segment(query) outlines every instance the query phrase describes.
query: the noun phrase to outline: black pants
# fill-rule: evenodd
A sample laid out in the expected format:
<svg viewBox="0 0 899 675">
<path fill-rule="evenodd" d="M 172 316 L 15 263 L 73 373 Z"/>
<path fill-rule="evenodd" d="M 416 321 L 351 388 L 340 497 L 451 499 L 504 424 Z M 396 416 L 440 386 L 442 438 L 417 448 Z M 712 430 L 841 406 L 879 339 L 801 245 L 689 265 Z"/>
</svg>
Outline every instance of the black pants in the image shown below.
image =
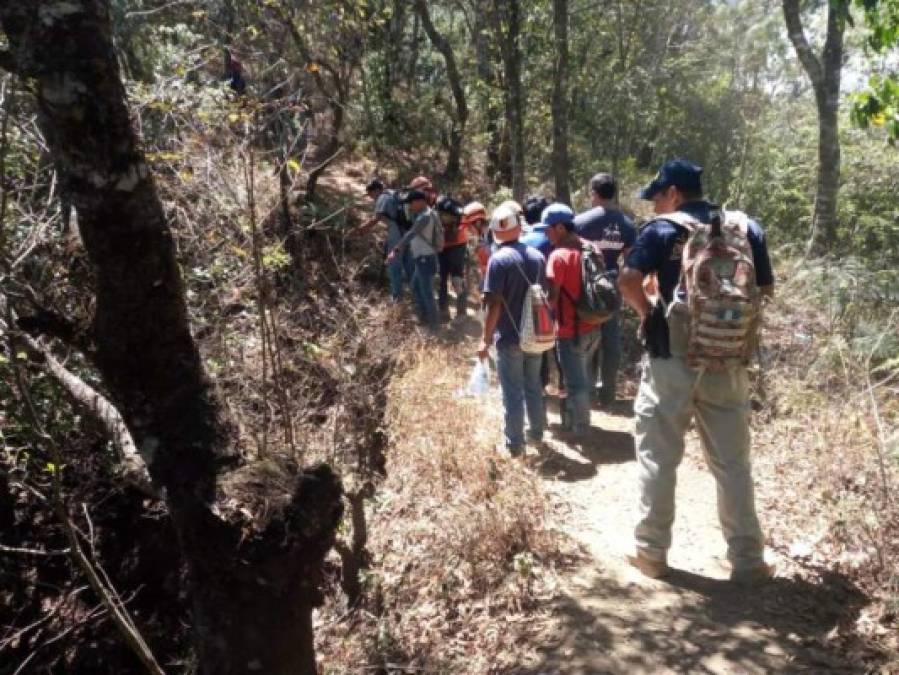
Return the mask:
<svg viewBox="0 0 899 675">
<path fill-rule="evenodd" d="M 564 376 L 557 348 L 543 352 L 541 366 L 541 380 L 544 387 L 547 386 L 550 380 L 550 362 L 554 361 L 558 372 L 559 388 L 563 390 L 565 385 Z"/>
<path fill-rule="evenodd" d="M 449 305 L 449 293 L 448 286 L 451 278 L 458 278 L 460 286 L 456 288 L 457 294 L 457 311 L 461 313 L 465 310 L 468 292 L 466 275 L 467 255 L 467 247 L 463 245 L 456 245 L 439 252 L 439 307 L 441 311 L 447 310 Z"/>
</svg>

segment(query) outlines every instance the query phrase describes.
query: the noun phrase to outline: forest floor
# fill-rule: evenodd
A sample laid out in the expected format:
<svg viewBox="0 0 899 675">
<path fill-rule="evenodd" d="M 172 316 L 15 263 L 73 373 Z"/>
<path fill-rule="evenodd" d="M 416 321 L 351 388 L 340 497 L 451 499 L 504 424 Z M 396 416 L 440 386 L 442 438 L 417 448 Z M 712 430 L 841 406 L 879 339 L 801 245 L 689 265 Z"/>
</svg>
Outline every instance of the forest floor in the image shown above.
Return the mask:
<svg viewBox="0 0 899 675">
<path fill-rule="evenodd" d="M 593 409 L 591 436 L 575 446 L 561 439 L 557 402 L 550 398 L 549 432 L 544 449 L 529 461 L 534 482 L 540 482 L 553 504 L 551 525 L 576 543 L 581 552 L 572 566 L 561 566 L 555 596 L 544 609 L 551 615 L 537 641 L 538 662 L 494 672 L 534 673 L 663 673 L 872 672 L 872 652 L 853 637 L 847 639 L 840 628 L 851 624 L 868 599 L 841 574 L 810 575 L 787 556 L 768 549 L 765 556 L 778 568 L 774 581 L 752 590 L 730 584 L 722 534 L 717 520 L 715 483 L 705 464 L 695 431 L 689 433 L 686 457 L 678 472 L 677 518 L 669 561 L 673 573 L 663 581 L 645 578 L 627 563 L 626 556 L 633 551 L 632 530 L 637 518 L 638 488 L 633 438 L 633 394 L 636 388 L 636 364 L 632 362 L 623 374 L 621 390 L 626 396 L 609 409 Z M 768 479 L 768 472 L 779 469 L 764 461 L 756 478 L 761 519 L 777 519 L 779 481 Z M 500 435 L 502 410 L 495 391 L 481 407 L 480 433 Z M 476 340 L 462 336 L 452 350 L 474 352 Z"/>
<path fill-rule="evenodd" d="M 848 587 L 837 584 L 818 584 L 782 576 L 759 589 L 742 589 L 729 582 L 722 535 L 717 519 L 714 481 L 704 464 L 697 438 L 691 437 L 686 457 L 678 473 L 678 512 L 669 562 L 674 571 L 666 580 L 649 580 L 627 564 L 626 556 L 633 551 L 632 529 L 637 517 L 638 485 L 632 435 L 631 401 L 624 401 L 614 414 L 593 411 L 593 435 L 578 448 L 550 439 L 550 452 L 539 468 L 548 490 L 569 507 L 562 526 L 588 553 L 588 562 L 565 577 L 554 609 L 564 620 L 543 651 L 544 660 L 534 673 L 650 673 L 673 672 L 740 673 L 804 671 L 813 672 L 859 672 L 838 646 L 828 646 L 827 638 L 848 605 L 862 598 Z M 770 553 L 770 559 L 785 573 L 785 561 Z"/>
</svg>

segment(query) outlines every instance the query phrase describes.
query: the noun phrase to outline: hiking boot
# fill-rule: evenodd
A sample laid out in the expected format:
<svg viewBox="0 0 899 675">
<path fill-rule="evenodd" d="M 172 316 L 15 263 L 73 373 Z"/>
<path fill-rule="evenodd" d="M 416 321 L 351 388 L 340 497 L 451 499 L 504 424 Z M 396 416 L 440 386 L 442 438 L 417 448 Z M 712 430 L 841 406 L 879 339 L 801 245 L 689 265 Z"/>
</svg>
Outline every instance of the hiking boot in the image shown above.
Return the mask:
<svg viewBox="0 0 899 675">
<path fill-rule="evenodd" d="M 730 575 L 730 580 L 737 585 L 747 587 L 752 587 L 762 585 L 773 578 L 775 570 L 774 566 L 767 563 L 760 563 L 762 564 L 747 568 L 733 570 Z"/>
<path fill-rule="evenodd" d="M 646 553 L 638 549 L 635 555 L 628 556 L 627 559 L 630 564 L 641 572 L 645 576 L 652 579 L 658 579 L 664 577 L 669 573 L 670 569 L 667 564 L 666 560 L 661 560 L 649 557 Z"/>
</svg>

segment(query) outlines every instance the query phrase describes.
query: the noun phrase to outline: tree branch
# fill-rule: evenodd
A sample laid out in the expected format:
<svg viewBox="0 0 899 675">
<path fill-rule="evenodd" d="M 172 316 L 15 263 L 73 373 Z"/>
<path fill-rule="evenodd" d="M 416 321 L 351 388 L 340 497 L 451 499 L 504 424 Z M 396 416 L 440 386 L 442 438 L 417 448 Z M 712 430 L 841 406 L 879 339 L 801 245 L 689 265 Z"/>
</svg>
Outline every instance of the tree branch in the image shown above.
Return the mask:
<svg viewBox="0 0 899 675">
<path fill-rule="evenodd" d="M 815 54 L 805 35 L 800 11 L 799 0 L 782 0 L 782 6 L 788 34 L 802 65 L 816 90 L 822 85 L 824 77 L 823 67 L 819 59 Z"/>
<path fill-rule="evenodd" d="M 120 413 L 112 403 L 83 380 L 63 366 L 50 351 L 29 335 L 23 334 L 19 336 L 28 350 L 39 356 L 46 366 L 48 370 L 75 403 L 83 408 L 100 423 L 119 452 L 122 471 L 127 480 L 145 492 L 157 496 L 152 487 L 145 460 L 141 455 Z"/>
<path fill-rule="evenodd" d="M 452 47 L 448 40 L 438 32 L 432 21 L 425 0 L 415 0 L 415 9 L 420 18 L 425 32 L 434 46 L 442 55 L 446 65 L 448 77 L 455 101 L 457 114 L 457 121 L 461 127 L 465 127 L 468 116 L 468 109 L 464 91 Z"/>
<path fill-rule="evenodd" d="M 12 74 L 19 74 L 20 71 L 10 51 L 8 50 L 0 50 L 0 68 Z"/>
</svg>

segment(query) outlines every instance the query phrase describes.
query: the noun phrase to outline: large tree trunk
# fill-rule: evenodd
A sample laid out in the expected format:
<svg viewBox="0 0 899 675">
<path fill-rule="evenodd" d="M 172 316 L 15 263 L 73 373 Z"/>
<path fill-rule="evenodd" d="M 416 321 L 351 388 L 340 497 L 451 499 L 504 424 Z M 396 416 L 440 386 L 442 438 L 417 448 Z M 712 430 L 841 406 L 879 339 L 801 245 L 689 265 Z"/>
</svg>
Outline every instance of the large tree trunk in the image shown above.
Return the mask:
<svg viewBox="0 0 899 675">
<path fill-rule="evenodd" d="M 828 10 L 826 39 L 821 57 L 815 54 L 805 35 L 802 20 L 799 0 L 781 0 L 789 37 L 796 51 L 797 55 L 813 86 L 817 108 L 819 127 L 819 134 L 817 179 L 812 229 L 808 244 L 808 254 L 823 254 L 834 244 L 837 234 L 837 206 L 840 183 L 839 104 L 844 35 L 848 14 L 848 6 L 844 0 L 837 0 L 830 3 Z"/>
<path fill-rule="evenodd" d="M 425 0 L 415 0 L 415 9 L 421 20 L 422 25 L 432 44 L 441 54 L 445 62 L 447 73 L 455 104 L 455 112 L 452 128 L 450 132 L 450 143 L 445 178 L 450 182 L 454 182 L 460 177 L 460 166 L 461 150 L 468 118 L 468 108 L 464 89 L 453 51 L 449 41 L 438 32 L 431 19 Z"/>
<path fill-rule="evenodd" d="M 473 26 L 478 78 L 485 84 L 480 100 L 485 112 L 485 126 L 487 134 L 486 153 L 487 174 L 494 186 L 506 178 L 511 182 L 511 166 L 504 170 L 502 163 L 502 138 L 501 113 L 490 92 L 497 84 L 490 52 L 490 37 L 482 21 L 476 21 Z M 488 15 L 489 10 L 486 6 L 486 0 L 475 0 L 475 13 L 478 17 Z"/>
<path fill-rule="evenodd" d="M 321 560 L 331 545 L 341 512 L 341 485 L 327 466 L 299 473 L 285 462 L 260 473 L 240 455 L 234 432 L 217 401 L 189 329 L 185 296 L 172 238 L 155 185 L 132 129 L 110 36 L 108 5 L 104 0 L 30 0 L 26 2 L 0 1 L 0 21 L 9 45 L 9 53 L 0 53 L 0 63 L 31 82 L 39 111 L 39 121 L 57 166 L 70 177 L 70 196 L 77 211 L 81 235 L 94 269 L 96 366 L 143 455 L 147 457 L 154 486 L 164 493 L 189 570 L 194 611 L 192 622 L 201 674 L 220 675 L 255 672 L 283 675 L 315 672 L 310 612 L 319 599 L 317 584 Z M 273 509 L 261 523 L 242 510 L 251 480 L 256 491 L 263 475 L 274 476 L 263 488 Z"/>
<path fill-rule="evenodd" d="M 520 202 L 524 199 L 527 187 L 525 180 L 525 159 L 524 114 L 521 69 L 521 53 L 520 44 L 521 16 L 519 0 L 503 0 L 493 3 L 490 13 L 495 34 L 500 45 L 503 68 L 505 110 L 511 156 L 512 174 L 511 186 L 514 198 Z"/>
<path fill-rule="evenodd" d="M 569 181 L 570 167 L 568 145 L 568 0 L 553 0 L 553 20 L 556 54 L 554 84 L 552 98 L 552 127 L 553 131 L 552 164 L 555 186 L 556 198 L 563 203 L 571 204 Z"/>
</svg>

